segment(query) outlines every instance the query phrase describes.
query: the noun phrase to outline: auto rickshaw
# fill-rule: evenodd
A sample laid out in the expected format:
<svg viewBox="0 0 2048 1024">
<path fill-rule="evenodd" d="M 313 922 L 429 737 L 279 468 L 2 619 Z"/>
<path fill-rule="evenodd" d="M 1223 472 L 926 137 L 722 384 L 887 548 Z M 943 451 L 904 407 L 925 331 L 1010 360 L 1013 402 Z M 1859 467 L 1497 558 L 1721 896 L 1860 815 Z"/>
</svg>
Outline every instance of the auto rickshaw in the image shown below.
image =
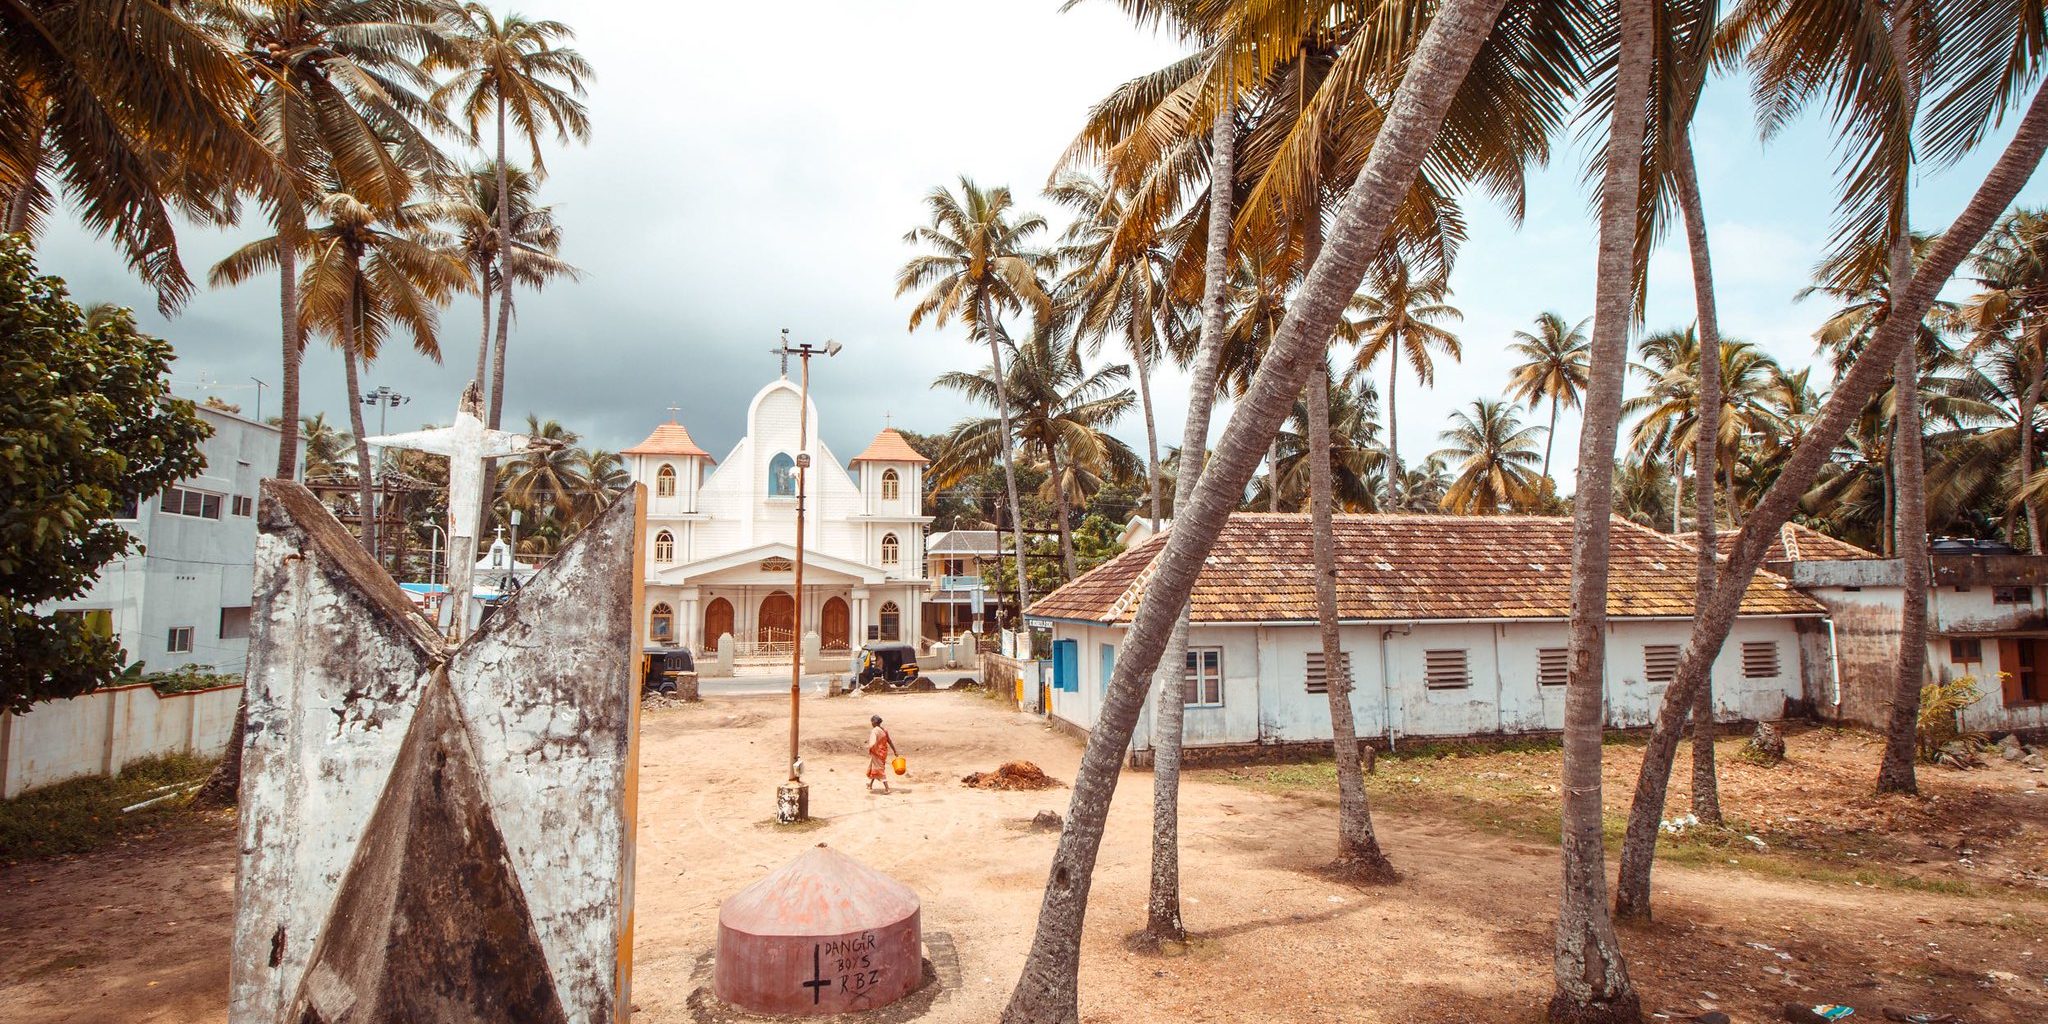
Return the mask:
<svg viewBox="0 0 2048 1024">
<path fill-rule="evenodd" d="M 908 643 L 870 643 L 863 647 L 854 683 L 858 687 L 866 687 L 877 682 L 896 687 L 907 685 L 916 679 L 920 670 L 915 646 Z"/>
<path fill-rule="evenodd" d="M 641 668 L 644 688 L 649 692 L 662 693 L 674 693 L 678 685 L 675 676 L 682 673 L 691 673 L 695 671 L 692 653 L 685 647 L 644 647 Z"/>
</svg>

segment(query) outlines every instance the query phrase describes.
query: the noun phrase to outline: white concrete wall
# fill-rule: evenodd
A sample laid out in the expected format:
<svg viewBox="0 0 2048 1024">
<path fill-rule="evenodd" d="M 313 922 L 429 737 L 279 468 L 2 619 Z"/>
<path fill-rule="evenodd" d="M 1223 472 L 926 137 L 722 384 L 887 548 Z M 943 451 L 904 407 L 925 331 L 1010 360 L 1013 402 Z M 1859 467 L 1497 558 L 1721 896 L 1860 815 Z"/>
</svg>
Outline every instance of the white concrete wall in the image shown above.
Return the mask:
<svg viewBox="0 0 2048 1024">
<path fill-rule="evenodd" d="M 242 691 L 239 686 L 161 696 L 146 684 L 101 690 L 85 696 L 40 704 L 27 715 L 0 714 L 0 798 L 10 799 L 24 791 L 77 777 L 117 774 L 125 764 L 143 758 L 178 752 L 213 757 L 225 751 Z"/>
<path fill-rule="evenodd" d="M 1556 731 L 1563 727 L 1565 687 L 1538 685 L 1536 667 L 1539 648 L 1568 646 L 1568 626 L 1561 622 L 1526 623 L 1419 623 L 1407 625 L 1348 625 L 1339 630 L 1341 647 L 1350 655 L 1353 683 L 1351 699 L 1356 728 L 1362 736 L 1420 737 Z M 1320 636 L 1313 624 L 1269 626 L 1195 626 L 1190 633 L 1190 648 L 1219 647 L 1223 656 L 1223 703 L 1217 707 L 1187 707 L 1183 721 L 1186 746 L 1327 741 L 1331 736 L 1327 695 L 1306 688 L 1307 654 L 1320 650 Z M 1787 698 L 1801 697 L 1802 652 L 1795 620 L 1755 618 L 1738 621 L 1712 671 L 1717 719 L 1777 719 Z M 1684 644 L 1690 623 L 1618 620 L 1611 625 L 1606 655 L 1609 721 L 1615 727 L 1644 727 L 1652 722 L 1666 687 L 1643 682 L 1645 644 Z M 1053 625 L 1054 639 L 1078 641 L 1079 691 L 1053 691 L 1053 715 L 1090 729 L 1100 713 L 1107 684 L 1101 650 L 1120 648 L 1124 629 L 1059 621 Z M 1466 651 L 1470 685 L 1457 689 L 1429 689 L 1423 679 L 1427 650 L 1456 648 Z M 1778 645 L 1778 674 L 1751 680 L 1742 674 L 1741 644 L 1767 641 Z M 1149 747 L 1150 696 L 1133 744 L 1138 749 Z"/>
</svg>

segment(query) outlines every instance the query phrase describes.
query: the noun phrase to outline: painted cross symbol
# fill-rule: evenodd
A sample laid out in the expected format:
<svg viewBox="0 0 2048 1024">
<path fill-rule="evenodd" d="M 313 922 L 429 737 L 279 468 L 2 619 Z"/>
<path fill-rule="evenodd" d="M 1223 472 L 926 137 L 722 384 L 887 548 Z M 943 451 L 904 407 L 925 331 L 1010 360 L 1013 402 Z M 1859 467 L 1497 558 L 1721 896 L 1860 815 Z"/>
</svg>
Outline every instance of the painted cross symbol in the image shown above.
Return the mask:
<svg viewBox="0 0 2048 1024">
<path fill-rule="evenodd" d="M 830 986 L 831 982 L 822 976 L 820 946 L 814 943 L 814 971 L 812 980 L 801 983 L 802 987 L 806 987 L 812 989 L 814 1005 L 819 1005 L 821 998 L 822 989 Z"/>
</svg>

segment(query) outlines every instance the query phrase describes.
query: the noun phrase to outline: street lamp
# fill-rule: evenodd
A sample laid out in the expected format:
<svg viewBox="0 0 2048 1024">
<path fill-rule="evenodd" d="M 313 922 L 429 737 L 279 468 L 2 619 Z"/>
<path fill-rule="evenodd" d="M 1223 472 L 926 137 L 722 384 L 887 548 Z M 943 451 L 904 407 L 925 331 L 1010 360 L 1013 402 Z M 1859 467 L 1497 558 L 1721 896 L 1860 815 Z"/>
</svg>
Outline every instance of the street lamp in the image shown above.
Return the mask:
<svg viewBox="0 0 2048 1024">
<path fill-rule="evenodd" d="M 772 350 L 783 357 L 785 368 L 788 357 L 797 356 L 801 363 L 799 451 L 796 457 L 796 481 L 794 587 L 795 593 L 792 637 L 790 702 L 789 773 L 787 781 L 777 788 L 777 821 L 787 824 L 808 819 L 808 788 L 802 780 L 799 748 L 804 594 L 803 590 L 805 527 L 806 478 L 811 459 L 808 449 L 808 396 L 809 360 L 813 355 L 836 356 L 843 346 L 829 338 L 822 346 L 791 345 L 785 327 L 779 347 Z"/>
</svg>

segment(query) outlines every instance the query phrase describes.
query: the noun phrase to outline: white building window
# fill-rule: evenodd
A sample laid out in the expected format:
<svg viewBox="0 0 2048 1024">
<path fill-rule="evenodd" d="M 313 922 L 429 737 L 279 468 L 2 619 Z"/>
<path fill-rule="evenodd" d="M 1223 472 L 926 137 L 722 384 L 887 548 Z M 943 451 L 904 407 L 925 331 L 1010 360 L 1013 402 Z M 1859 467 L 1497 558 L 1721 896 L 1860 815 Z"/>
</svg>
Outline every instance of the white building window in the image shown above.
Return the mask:
<svg viewBox="0 0 2048 1024">
<path fill-rule="evenodd" d="M 248 517 L 253 515 L 254 505 L 254 498 L 240 494 L 231 496 L 231 514 L 238 517 Z"/>
<path fill-rule="evenodd" d="M 1310 693 L 1327 693 L 1329 675 L 1325 669 L 1325 655 L 1320 649 L 1306 653 L 1306 690 Z M 1336 672 L 1348 687 L 1352 683 L 1351 666 L 1348 652 L 1340 652 Z"/>
<path fill-rule="evenodd" d="M 250 636 L 252 617 L 252 609 L 246 606 L 241 607 L 225 607 L 221 609 L 219 635 L 220 639 L 244 639 Z"/>
<path fill-rule="evenodd" d="M 900 493 L 900 479 L 896 470 L 888 469 L 883 472 L 881 480 L 881 498 L 885 501 L 895 501 L 899 499 Z"/>
<path fill-rule="evenodd" d="M 1777 678 L 1780 673 L 1779 647 L 1775 641 L 1746 641 L 1741 646 L 1741 663 L 1744 678 L 1755 679 Z"/>
<path fill-rule="evenodd" d="M 661 530 L 654 539 L 654 562 L 661 564 L 671 563 L 674 559 L 674 537 L 668 530 Z"/>
<path fill-rule="evenodd" d="M 650 616 L 650 640 L 666 643 L 672 641 L 674 634 L 674 612 L 670 605 L 664 602 L 655 605 Z"/>
<path fill-rule="evenodd" d="M 167 649 L 168 653 L 189 653 L 193 650 L 194 628 L 190 626 L 170 627 L 168 632 Z"/>
<path fill-rule="evenodd" d="M 882 604 L 879 614 L 879 639 L 885 641 L 901 641 L 901 613 L 897 604 L 892 601 Z"/>
<path fill-rule="evenodd" d="M 1644 678 L 1647 683 L 1656 684 L 1671 683 L 1675 678 L 1679 660 L 1680 646 L 1674 644 L 1644 645 Z"/>
<path fill-rule="evenodd" d="M 656 494 L 660 497 L 673 497 L 676 493 L 677 477 L 673 466 L 664 464 L 657 473 L 656 480 Z"/>
<path fill-rule="evenodd" d="M 1425 651 L 1425 686 L 1429 689 L 1453 689 L 1469 687 L 1471 682 L 1468 651 L 1464 649 L 1433 649 Z"/>
<path fill-rule="evenodd" d="M 217 520 L 221 518 L 222 508 L 222 495 L 208 492 L 174 486 L 166 489 L 160 498 L 160 510 L 168 514 Z"/>
<path fill-rule="evenodd" d="M 1540 648 L 1537 652 L 1537 682 L 1539 686 L 1564 686 L 1568 682 L 1569 650 L 1563 646 L 1551 648 Z"/>
<path fill-rule="evenodd" d="M 1184 677 L 1184 704 L 1191 707 L 1217 707 L 1223 705 L 1223 689 L 1221 667 L 1223 654 L 1219 646 L 1187 649 Z"/>
<path fill-rule="evenodd" d="M 886 566 L 893 566 L 900 563 L 900 545 L 895 533 L 888 533 L 883 536 L 881 543 L 881 563 Z"/>
</svg>

